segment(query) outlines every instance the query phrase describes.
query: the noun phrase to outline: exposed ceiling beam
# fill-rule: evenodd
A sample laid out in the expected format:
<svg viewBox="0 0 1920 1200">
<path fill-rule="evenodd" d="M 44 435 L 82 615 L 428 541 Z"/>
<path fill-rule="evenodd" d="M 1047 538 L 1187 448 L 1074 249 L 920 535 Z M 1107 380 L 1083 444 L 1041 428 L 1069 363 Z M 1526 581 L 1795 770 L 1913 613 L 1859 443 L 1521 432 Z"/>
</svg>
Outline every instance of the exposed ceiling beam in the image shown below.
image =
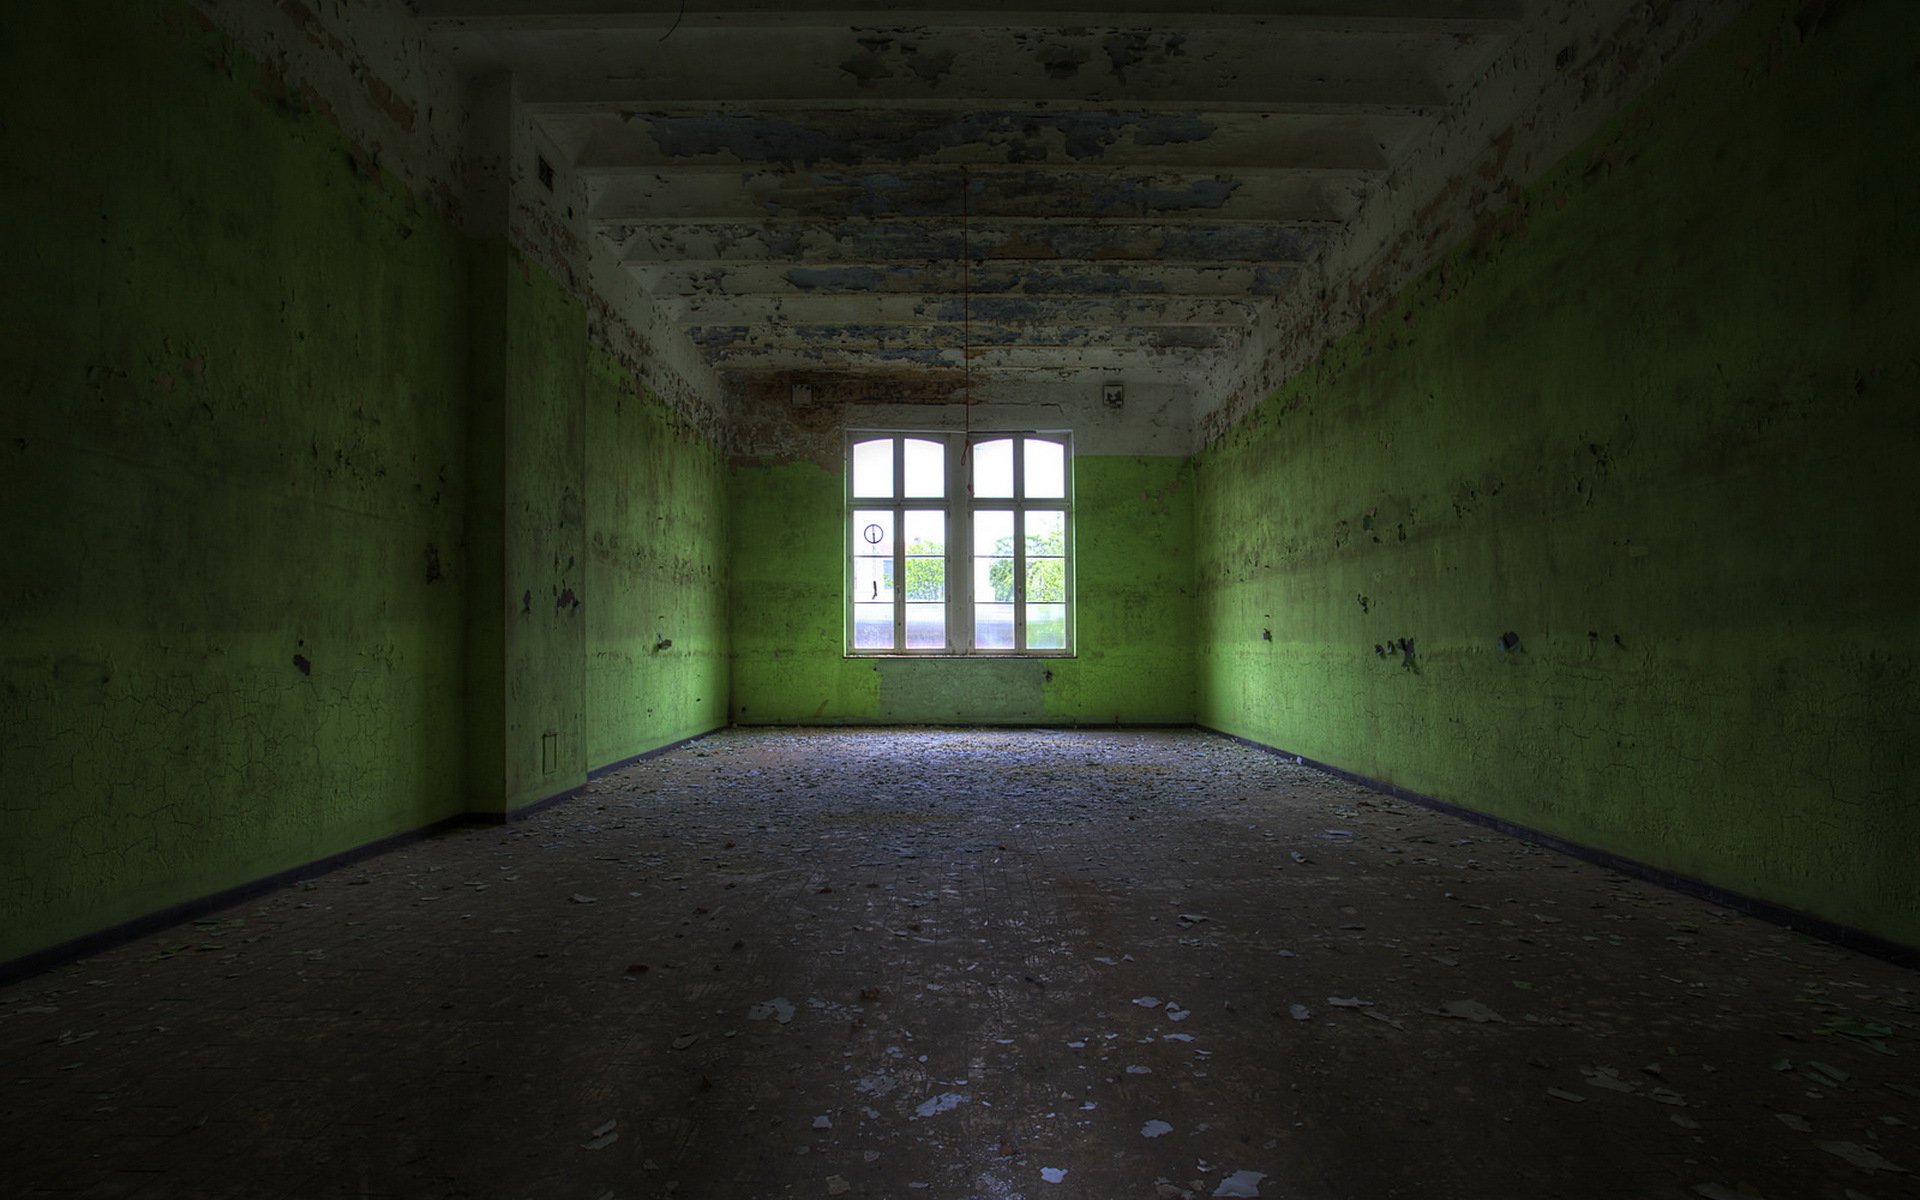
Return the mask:
<svg viewBox="0 0 1920 1200">
<path fill-rule="evenodd" d="M 1167 222 L 1335 222 L 1349 216 L 1364 194 L 1367 176 L 1266 170 L 1226 175 L 1150 175 L 1092 170 L 1041 170 L 1008 168 L 988 173 L 955 169 L 872 174 L 813 172 L 747 174 L 715 171 L 600 177 L 590 183 L 590 217 L 602 222 L 757 222 L 851 217 L 972 219 L 1081 220 L 1116 217 Z"/>
<path fill-rule="evenodd" d="M 776 226 L 687 222 L 662 225 L 609 221 L 599 224 L 599 233 L 619 248 L 630 265 L 665 264 L 702 272 L 727 264 L 773 262 L 883 267 L 895 263 L 1019 260 L 1047 261 L 1078 260 L 1106 263 L 1178 261 L 1183 262 L 1283 266 L 1304 264 L 1337 226 L 1327 222 L 1209 224 L 1098 220 L 1012 223 L 972 219 L 964 230 L 958 222 L 938 220 L 918 222 L 828 221 L 783 223 Z"/>
<path fill-rule="evenodd" d="M 1121 375 L 1059 367 L 1048 370 L 1001 371 L 963 370 L 946 366 L 924 367 L 895 363 L 884 367 L 844 370 L 811 365 L 789 369 L 717 369 L 722 383 L 741 420 L 751 422 L 759 415 L 792 411 L 794 384 L 808 383 L 812 401 L 835 410 L 841 405 L 871 405 L 889 408 L 917 405 L 950 406 L 997 402 L 996 383 L 1023 385 L 1038 383 L 1060 389 L 1053 394 L 1065 401 L 1074 396 L 1097 399 L 1100 384 L 1123 377 L 1130 384 L 1170 384 L 1184 390 L 1195 386 L 1196 372 L 1218 369 L 1217 356 L 1203 360 L 1170 360 L 1151 367 L 1138 367 Z"/>
<path fill-rule="evenodd" d="M 1118 327 L 1236 327 L 1250 322 L 1258 310 L 1257 302 L 1241 299 L 1150 296 L 1131 296 L 1114 298 L 991 296 L 962 297 L 924 294 L 742 296 L 701 295 L 664 298 L 660 304 L 668 319 L 690 326 L 751 326 L 759 324 L 807 325 L 918 326 L 969 321 L 990 324 L 1042 322 L 1112 325 Z"/>
<path fill-rule="evenodd" d="M 1197 97 L 1178 84 L 1148 92 L 1118 88 L 1093 89 L 1084 95 L 1056 95 L 1038 101 L 1060 111 L 1105 112 L 1119 105 L 1149 103 L 1167 113 L 1227 112 L 1246 114 L 1359 116 L 1434 119 L 1446 109 L 1447 94 L 1437 86 L 1414 82 L 1379 85 L 1335 81 L 1294 84 L 1256 81 L 1242 88 L 1216 87 Z M 788 95 L 773 81 L 749 97 L 698 88 L 681 95 L 643 83 L 598 87 L 586 80 L 544 82 L 532 78 L 524 84 L 525 107 L 540 118 L 563 117 L 612 109 L 624 112 L 657 107 L 671 98 L 675 106 L 719 113 L 748 112 L 786 114 L 819 110 L 825 99 L 811 90 L 795 88 Z M 842 97 L 847 104 L 867 99 L 901 109 L 939 115 L 1024 107 L 1037 102 L 1001 87 L 972 92 L 924 95 L 893 88 L 879 94 Z"/>
<path fill-rule="evenodd" d="M 946 324 L 921 326 L 848 324 L 792 326 L 782 324 L 690 327 L 688 334 L 695 344 L 711 352 L 880 352 L 921 349 L 938 350 L 1013 348 L 1068 350 L 1210 350 L 1237 346 L 1242 338 L 1236 330 L 1199 327 L 1132 327 L 1081 325 L 981 325 Z"/>
<path fill-rule="evenodd" d="M 1118 348 L 1114 347 L 976 347 L 965 358 L 958 344 L 946 347 L 902 346 L 888 349 L 819 347 L 723 348 L 708 352 L 715 369 L 726 371 L 770 371 L 812 369 L 844 371 L 947 368 L 958 372 L 966 368 L 978 373 L 1066 371 L 1103 371 L 1128 375 L 1206 371 L 1218 365 L 1227 351 L 1217 350 Z"/>
<path fill-rule="evenodd" d="M 1124 111 L 938 111 L 841 109 L 801 111 L 780 115 L 690 110 L 553 115 L 544 126 L 577 171 L 666 170 L 700 164 L 856 167 L 869 171 L 935 164 L 1085 166 L 1153 172 L 1212 172 L 1264 166 L 1359 172 L 1384 171 L 1395 151 L 1418 131 L 1421 122 L 1406 116 Z"/>
<path fill-rule="evenodd" d="M 1240 298 L 1277 295 L 1292 277 L 1293 268 L 1182 263 L 1123 266 L 1041 263 L 997 263 L 966 269 L 957 264 L 896 265 L 885 269 L 871 267 L 752 264 L 692 273 L 670 266 L 629 267 L 644 289 L 659 298 L 680 295 L 819 295 L 883 293 L 1108 297 L 1129 295 Z"/>
<path fill-rule="evenodd" d="M 537 113 L 672 110 L 790 112 L 866 104 L 950 113 L 1076 109 L 1185 112 L 1418 113 L 1438 107 L 1498 42 L 1492 35 L 1195 29 L 1176 24 L 1143 28 L 1014 26 L 943 29 L 912 28 L 892 21 L 878 28 L 808 25 L 772 34 L 765 28 L 694 28 L 663 45 L 651 31 L 443 33 L 448 53 L 463 70 L 511 69 L 519 97 Z"/>
<path fill-rule="evenodd" d="M 727 377 L 919 378 L 930 398 L 959 380 L 997 375 L 1053 384 L 1098 375 L 1193 384 L 1229 369 L 1275 305 L 1513 39 L 1544 0 L 1202 0 L 1184 9 L 1165 0 L 1105 0 L 1032 9 L 1015 0 L 849 0 L 818 10 L 781 0 L 717 0 L 688 10 L 682 0 L 411 0 L 435 45 L 468 77 L 510 75 L 514 110 L 531 118 L 573 218 L 616 254 L 643 293 Z"/>
<path fill-rule="evenodd" d="M 946 28 L 1019 23 L 1068 26 L 1123 22 L 1150 27 L 1238 28 L 1273 27 L 1307 30 L 1417 30 L 1463 32 L 1510 28 L 1521 16 L 1519 0 L 1215 0 L 1188 8 L 1170 7 L 1165 0 L 1112 0 L 1078 6 L 1062 3 L 1031 7 L 1016 0 L 980 0 L 964 6 L 873 0 L 846 0 L 825 9 L 798 8 L 782 0 L 709 0 L 690 12 L 681 0 L 412 0 L 412 6 L 424 25 L 434 33 L 513 29 L 568 31 L 631 29 L 659 33 L 672 29 L 748 24 L 776 26 L 885 24 Z"/>
</svg>

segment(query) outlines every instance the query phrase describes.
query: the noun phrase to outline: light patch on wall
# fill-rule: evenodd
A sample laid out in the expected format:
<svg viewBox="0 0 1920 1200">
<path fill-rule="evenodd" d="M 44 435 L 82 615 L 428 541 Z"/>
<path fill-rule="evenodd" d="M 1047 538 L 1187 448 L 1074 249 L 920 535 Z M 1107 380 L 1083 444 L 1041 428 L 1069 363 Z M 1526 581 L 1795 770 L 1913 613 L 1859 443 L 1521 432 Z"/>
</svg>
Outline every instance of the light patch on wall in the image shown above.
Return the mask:
<svg viewBox="0 0 1920 1200">
<path fill-rule="evenodd" d="M 1049 662 L 1033 660 L 954 659 L 924 660 L 879 659 L 873 664 L 880 675 L 879 714 L 884 721 L 907 723 L 1027 723 L 1045 720 L 1045 683 L 1050 676 Z"/>
</svg>

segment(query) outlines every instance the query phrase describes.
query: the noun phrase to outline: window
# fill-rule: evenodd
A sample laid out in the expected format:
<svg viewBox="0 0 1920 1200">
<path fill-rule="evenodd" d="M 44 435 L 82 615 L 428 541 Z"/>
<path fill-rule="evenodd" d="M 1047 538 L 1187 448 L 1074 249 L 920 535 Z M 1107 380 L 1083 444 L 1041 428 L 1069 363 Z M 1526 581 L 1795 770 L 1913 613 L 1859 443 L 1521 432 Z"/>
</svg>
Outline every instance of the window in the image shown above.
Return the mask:
<svg viewBox="0 0 1920 1200">
<path fill-rule="evenodd" d="M 1066 433 L 900 434 L 858 433 L 849 436 L 847 510 L 847 650 L 848 654 L 978 655 L 1069 655 L 1073 646 L 1072 586 L 1071 443 Z"/>
</svg>

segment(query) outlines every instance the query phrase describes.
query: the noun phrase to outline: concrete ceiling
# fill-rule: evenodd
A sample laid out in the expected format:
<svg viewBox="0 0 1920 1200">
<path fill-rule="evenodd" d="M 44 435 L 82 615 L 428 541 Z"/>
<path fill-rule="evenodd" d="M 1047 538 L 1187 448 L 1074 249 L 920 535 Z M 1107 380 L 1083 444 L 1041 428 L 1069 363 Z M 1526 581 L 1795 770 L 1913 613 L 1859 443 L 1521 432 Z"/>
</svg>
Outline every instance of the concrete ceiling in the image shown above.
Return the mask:
<svg viewBox="0 0 1920 1200">
<path fill-rule="evenodd" d="M 512 72 L 518 98 L 586 190 L 590 226 L 726 379 L 833 379 L 943 397 L 976 380 L 1052 378 L 1176 381 L 1210 375 L 1243 353 L 1249 332 L 1402 157 L 1457 104 L 1476 74 L 1521 31 L 1521 0 L 1212 0 L 1184 7 L 1133 0 L 1037 7 L 994 0 L 958 7 L 848 0 L 831 9 L 753 0 L 683 4 L 674 0 L 414 0 L 429 35 L 464 73 Z"/>
</svg>

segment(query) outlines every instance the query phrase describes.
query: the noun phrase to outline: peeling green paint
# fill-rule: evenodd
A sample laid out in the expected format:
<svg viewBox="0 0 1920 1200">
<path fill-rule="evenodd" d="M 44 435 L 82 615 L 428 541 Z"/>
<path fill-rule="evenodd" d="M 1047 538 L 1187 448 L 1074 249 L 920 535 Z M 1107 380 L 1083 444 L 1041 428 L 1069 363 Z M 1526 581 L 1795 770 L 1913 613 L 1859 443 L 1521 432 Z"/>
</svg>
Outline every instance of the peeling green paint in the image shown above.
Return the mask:
<svg viewBox="0 0 1920 1200">
<path fill-rule="evenodd" d="M 1082 456 L 1077 463 L 1078 655 L 1048 660 L 867 660 L 842 656 L 840 476 L 807 463 L 728 465 L 594 342 L 580 301 L 508 244 L 464 239 L 436 205 L 396 190 L 320 111 L 175 3 L 23 7 L 1 38 L 0 213 L 19 237 L 0 296 L 0 522 L 9 552 L 0 616 L 0 960 L 467 810 L 497 815 L 580 783 L 589 769 L 719 725 L 737 721 L 1109 724 L 1193 719 L 1914 945 L 1920 941 L 1912 737 L 1920 704 L 1912 647 L 1916 493 L 1916 162 L 1920 9 L 1888 0 L 1760 4 L 1352 337 L 1199 459 Z M 1106 294 L 1121 275 L 1007 269 L 968 282 Z M 1222 225 L 1110 248 L 1151 255 L 1185 237 L 1201 259 L 1226 255 Z M 974 241 L 975 257 L 1044 258 L 1031 240 Z"/>
<path fill-rule="evenodd" d="M 586 565 L 587 625 L 586 697 L 588 762 L 605 765 L 727 724 L 726 587 L 726 468 L 715 447 L 670 414 L 663 400 L 639 388 L 631 372 L 606 352 L 594 350 L 588 382 L 586 465 L 588 537 Z"/>
<path fill-rule="evenodd" d="M 0 588 L 0 960 L 461 810 L 461 706 L 467 243 L 409 197 L 355 174 L 342 139 L 320 119 L 263 103 L 226 43 L 164 5 L 30 6 L 10 12 L 0 54 L 6 113 L 0 144 L 13 168 L 0 182 L 0 222 L 15 233 L 0 294 L 0 522 L 8 557 Z"/>
<path fill-rule="evenodd" d="M 480 812 L 509 812 L 580 786 L 591 770 L 726 723 L 724 586 L 725 490 L 719 451 L 652 395 L 642 396 L 633 370 L 590 341 L 586 308 L 526 256 L 491 241 L 474 251 L 474 460 L 473 527 L 491 549 L 468 610 L 470 806 Z"/>
<path fill-rule="evenodd" d="M 505 665 L 504 804 L 509 810 L 583 784 L 588 770 L 584 723 L 586 619 L 582 611 L 586 552 L 584 478 L 587 348 L 585 310 L 529 259 L 515 253 L 507 275 L 507 329 L 501 348 L 504 377 L 504 661 Z"/>
<path fill-rule="evenodd" d="M 1200 720 L 1206 724 L 1909 944 L 1920 944 L 1912 850 L 1920 841 L 1912 732 L 1920 718 L 1914 651 L 1916 385 L 1917 166 L 1888 148 L 1915 144 L 1920 7 L 1886 2 L 1824 6 L 1762 3 L 1540 182 L 1380 316 L 1230 431 L 1199 459 Z"/>
<path fill-rule="evenodd" d="M 1069 724 L 1184 723 L 1193 720 L 1192 478 L 1184 458 L 1079 456 L 1074 460 L 1078 653 L 1071 659 L 851 659 L 843 656 L 842 476 L 812 463 L 746 464 L 732 468 L 730 553 L 733 720 L 737 723 L 897 723 Z"/>
<path fill-rule="evenodd" d="M 9 563 L 0 591 L 0 962 L 462 812 L 499 813 L 580 783 L 588 770 L 725 722 L 724 471 L 715 448 L 640 394 L 632 370 L 593 344 L 583 304 L 505 242 L 469 240 L 433 207 L 390 186 L 324 116 L 291 102 L 270 74 L 176 4 L 134 3 L 101 10 L 29 5 L 0 41 L 6 108 L 0 146 L 20 168 L 0 181 L 0 213 L 21 238 L 0 291 L 0 517 Z"/>
</svg>

